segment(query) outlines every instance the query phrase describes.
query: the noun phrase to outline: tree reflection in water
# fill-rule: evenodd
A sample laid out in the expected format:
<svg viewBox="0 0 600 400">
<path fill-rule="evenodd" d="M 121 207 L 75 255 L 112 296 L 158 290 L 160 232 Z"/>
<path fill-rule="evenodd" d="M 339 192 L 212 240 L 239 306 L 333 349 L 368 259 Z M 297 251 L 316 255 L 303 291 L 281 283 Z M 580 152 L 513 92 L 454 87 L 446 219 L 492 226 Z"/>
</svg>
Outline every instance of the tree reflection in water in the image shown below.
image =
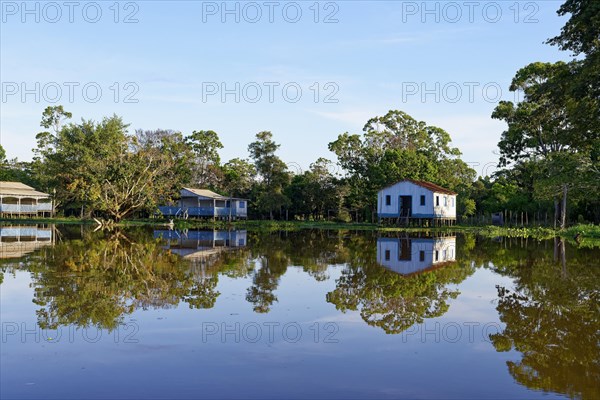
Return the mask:
<svg viewBox="0 0 600 400">
<path fill-rule="evenodd" d="M 499 300 L 497 307 L 502 322 L 506 324 L 504 331 L 490 336 L 497 351 L 507 351 L 514 349 L 522 353 L 521 361 L 507 361 L 508 370 L 517 382 L 533 389 L 562 393 L 572 397 L 591 399 L 600 399 L 600 304 L 598 252 L 584 249 L 570 249 L 563 240 L 555 239 L 553 249 L 544 249 L 540 246 L 535 246 L 521 259 L 514 257 L 522 251 L 512 251 L 513 261 L 505 264 L 497 264 L 496 272 L 514 278 L 514 288 L 497 287 Z"/>
<path fill-rule="evenodd" d="M 83 228 L 60 227 L 62 240 L 52 247 L 45 247 L 19 259 L 0 260 L 2 273 L 23 269 L 30 272 L 39 325 L 43 328 L 55 328 L 61 325 L 93 326 L 114 330 L 127 315 L 137 309 L 173 307 L 184 301 L 191 308 L 213 308 L 219 295 L 217 288 L 219 276 L 249 279 L 246 298 L 256 313 L 268 313 L 278 300 L 277 291 L 281 278 L 290 267 L 299 267 L 317 281 L 328 280 L 331 265 L 342 266 L 341 275 L 325 299 L 342 312 L 357 311 L 366 323 L 394 335 L 428 319 L 441 316 L 448 310 L 450 301 L 460 295 L 457 286 L 481 267 L 514 280 L 513 287 L 498 287 L 497 311 L 506 329 L 490 337 L 497 351 L 516 350 L 522 354 L 521 360 L 507 362 L 509 372 L 516 381 L 530 388 L 561 393 L 573 397 L 600 398 L 600 361 L 599 254 L 597 249 L 576 249 L 559 240 L 538 242 L 525 239 L 486 240 L 469 235 L 456 236 L 456 261 L 435 269 L 405 276 L 377 264 L 377 234 L 367 232 L 319 231 L 252 233 L 248 235 L 249 247 L 217 252 L 188 261 L 166 249 L 165 243 L 142 228 L 93 233 Z M 397 248 L 408 247 L 403 241 Z"/>
<path fill-rule="evenodd" d="M 460 283 L 476 270 L 470 263 L 454 262 L 447 262 L 437 268 L 406 276 L 383 267 L 376 262 L 375 247 L 372 241 L 364 241 L 357 237 L 349 246 L 350 252 L 346 266 L 337 282 L 336 289 L 327 294 L 327 301 L 334 304 L 339 311 L 360 310 L 361 317 L 368 325 L 380 327 L 388 334 L 397 334 L 426 319 L 441 316 L 448 310 L 448 301 L 457 297 L 460 291 L 449 287 Z M 434 238 L 429 239 L 420 239 L 421 243 L 430 241 L 433 249 Z M 419 248 L 408 249 L 413 253 L 419 254 Z M 410 243 L 409 239 L 396 239 L 400 242 Z"/>
<path fill-rule="evenodd" d="M 161 241 L 154 239 L 144 230 L 130 230 L 126 232 L 118 229 L 108 232 L 82 232 L 81 238 L 59 242 L 53 247 L 44 249 L 40 257 L 31 258 L 25 267 L 32 273 L 32 286 L 34 290 L 34 303 L 42 307 L 37 311 L 39 327 L 52 329 L 62 325 L 72 324 L 82 327 L 92 326 L 112 330 L 120 324 L 124 315 L 131 314 L 135 309 L 160 308 L 170 308 L 183 301 L 193 308 L 213 308 L 217 295 L 218 271 L 227 261 L 227 257 L 222 257 L 208 268 L 199 268 L 184 261 L 178 256 L 163 249 Z"/>
</svg>

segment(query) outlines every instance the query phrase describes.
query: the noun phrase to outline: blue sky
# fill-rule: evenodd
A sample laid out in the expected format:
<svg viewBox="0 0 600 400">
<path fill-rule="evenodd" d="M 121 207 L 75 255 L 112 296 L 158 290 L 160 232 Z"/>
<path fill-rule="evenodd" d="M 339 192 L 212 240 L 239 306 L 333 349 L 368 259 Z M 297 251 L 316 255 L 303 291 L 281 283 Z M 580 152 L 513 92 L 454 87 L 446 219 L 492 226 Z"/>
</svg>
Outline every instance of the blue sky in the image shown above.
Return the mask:
<svg viewBox="0 0 600 400">
<path fill-rule="evenodd" d="M 531 62 L 568 59 L 569 55 L 543 43 L 546 39 L 557 34 L 566 20 L 555 15 L 562 1 L 449 1 L 226 2 L 179 1 L 91 2 L 26 2 L 1 1 L 0 76 L 2 83 L 0 141 L 11 158 L 31 159 L 42 110 L 48 105 L 63 104 L 77 119 L 97 119 L 117 113 L 135 129 L 173 129 L 188 134 L 195 130 L 216 130 L 223 141 L 222 158 L 247 157 L 247 146 L 260 130 L 271 130 L 281 147 L 279 155 L 295 169 L 305 168 L 318 157 L 335 158 L 326 148 L 342 132 L 360 133 L 366 120 L 395 108 L 448 131 L 468 162 L 481 174 L 493 172 L 497 156 L 494 152 L 504 124 L 489 118 L 499 99 L 514 99 L 507 86 L 517 69 Z"/>
</svg>

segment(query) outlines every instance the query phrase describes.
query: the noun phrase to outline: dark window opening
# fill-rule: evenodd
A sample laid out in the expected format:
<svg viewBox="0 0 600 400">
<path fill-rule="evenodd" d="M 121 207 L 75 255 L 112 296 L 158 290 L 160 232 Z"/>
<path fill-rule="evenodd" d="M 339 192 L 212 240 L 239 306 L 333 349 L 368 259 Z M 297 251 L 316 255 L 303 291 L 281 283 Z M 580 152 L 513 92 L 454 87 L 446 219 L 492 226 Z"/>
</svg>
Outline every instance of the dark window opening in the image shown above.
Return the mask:
<svg viewBox="0 0 600 400">
<path fill-rule="evenodd" d="M 439 201 L 439 196 L 436 196 L 436 206 L 439 206 L 440 202 Z"/>
<path fill-rule="evenodd" d="M 391 204 L 391 197 L 390 195 L 386 195 L 386 206 L 390 206 Z"/>
<path fill-rule="evenodd" d="M 390 250 L 385 250 L 385 261 L 389 261 L 390 259 Z"/>
<path fill-rule="evenodd" d="M 420 251 L 419 256 L 419 260 L 420 262 L 424 262 L 425 260 L 425 253 L 424 251 Z"/>
<path fill-rule="evenodd" d="M 425 206 L 426 204 L 425 195 L 421 195 L 420 198 L 420 204 L 421 206 Z"/>
</svg>

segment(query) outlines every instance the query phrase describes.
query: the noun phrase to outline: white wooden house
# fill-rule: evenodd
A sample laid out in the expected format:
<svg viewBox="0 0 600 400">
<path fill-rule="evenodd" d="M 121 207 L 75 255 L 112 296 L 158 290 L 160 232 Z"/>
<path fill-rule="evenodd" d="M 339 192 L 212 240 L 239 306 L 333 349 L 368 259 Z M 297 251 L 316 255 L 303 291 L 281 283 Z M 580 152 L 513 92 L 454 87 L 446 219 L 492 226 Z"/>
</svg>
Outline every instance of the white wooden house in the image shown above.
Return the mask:
<svg viewBox="0 0 600 400">
<path fill-rule="evenodd" d="M 20 182 L 14 182 L 0 181 L 0 216 L 6 216 L 10 217 L 19 216 L 52 216 L 54 212 L 53 204 L 49 194 L 37 191 L 33 188 Z"/>
<path fill-rule="evenodd" d="M 196 217 L 205 217 L 227 219 L 247 218 L 247 211 L 248 201 L 245 199 L 223 196 L 210 190 L 205 189 L 183 188 L 180 192 L 180 199 L 176 205 L 159 207 L 160 212 L 167 217 L 177 217 L 181 218 Z"/>
<path fill-rule="evenodd" d="M 377 260 L 379 264 L 397 273 L 404 275 L 410 275 L 430 270 L 441 267 L 455 261 L 456 255 L 456 238 L 452 236 L 448 237 L 426 238 L 379 238 L 377 241 Z"/>
<path fill-rule="evenodd" d="M 429 182 L 412 180 L 403 180 L 380 190 L 378 194 L 378 200 L 377 207 L 379 220 L 394 219 L 401 223 L 410 223 L 415 221 L 421 223 L 427 220 L 432 224 L 453 224 L 456 220 L 457 194 L 450 190 Z"/>
</svg>

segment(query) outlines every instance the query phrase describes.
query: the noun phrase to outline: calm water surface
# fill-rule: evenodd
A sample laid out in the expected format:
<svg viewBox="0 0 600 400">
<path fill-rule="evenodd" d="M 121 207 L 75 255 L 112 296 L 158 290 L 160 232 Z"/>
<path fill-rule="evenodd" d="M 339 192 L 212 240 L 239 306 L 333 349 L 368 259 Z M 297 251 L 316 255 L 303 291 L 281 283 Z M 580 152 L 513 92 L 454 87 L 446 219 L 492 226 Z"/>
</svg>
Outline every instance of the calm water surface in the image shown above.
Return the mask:
<svg viewBox="0 0 600 400">
<path fill-rule="evenodd" d="M 261 233 L 241 231 L 180 231 L 137 229 L 96 232 L 80 226 L 0 226 L 0 305 L 2 327 L 0 383 L 0 398 L 447 398 L 600 398 L 600 249 L 579 248 L 563 242 L 499 238 L 492 240 L 465 235 L 426 236 L 384 235 L 371 232 L 321 231 Z"/>
</svg>

